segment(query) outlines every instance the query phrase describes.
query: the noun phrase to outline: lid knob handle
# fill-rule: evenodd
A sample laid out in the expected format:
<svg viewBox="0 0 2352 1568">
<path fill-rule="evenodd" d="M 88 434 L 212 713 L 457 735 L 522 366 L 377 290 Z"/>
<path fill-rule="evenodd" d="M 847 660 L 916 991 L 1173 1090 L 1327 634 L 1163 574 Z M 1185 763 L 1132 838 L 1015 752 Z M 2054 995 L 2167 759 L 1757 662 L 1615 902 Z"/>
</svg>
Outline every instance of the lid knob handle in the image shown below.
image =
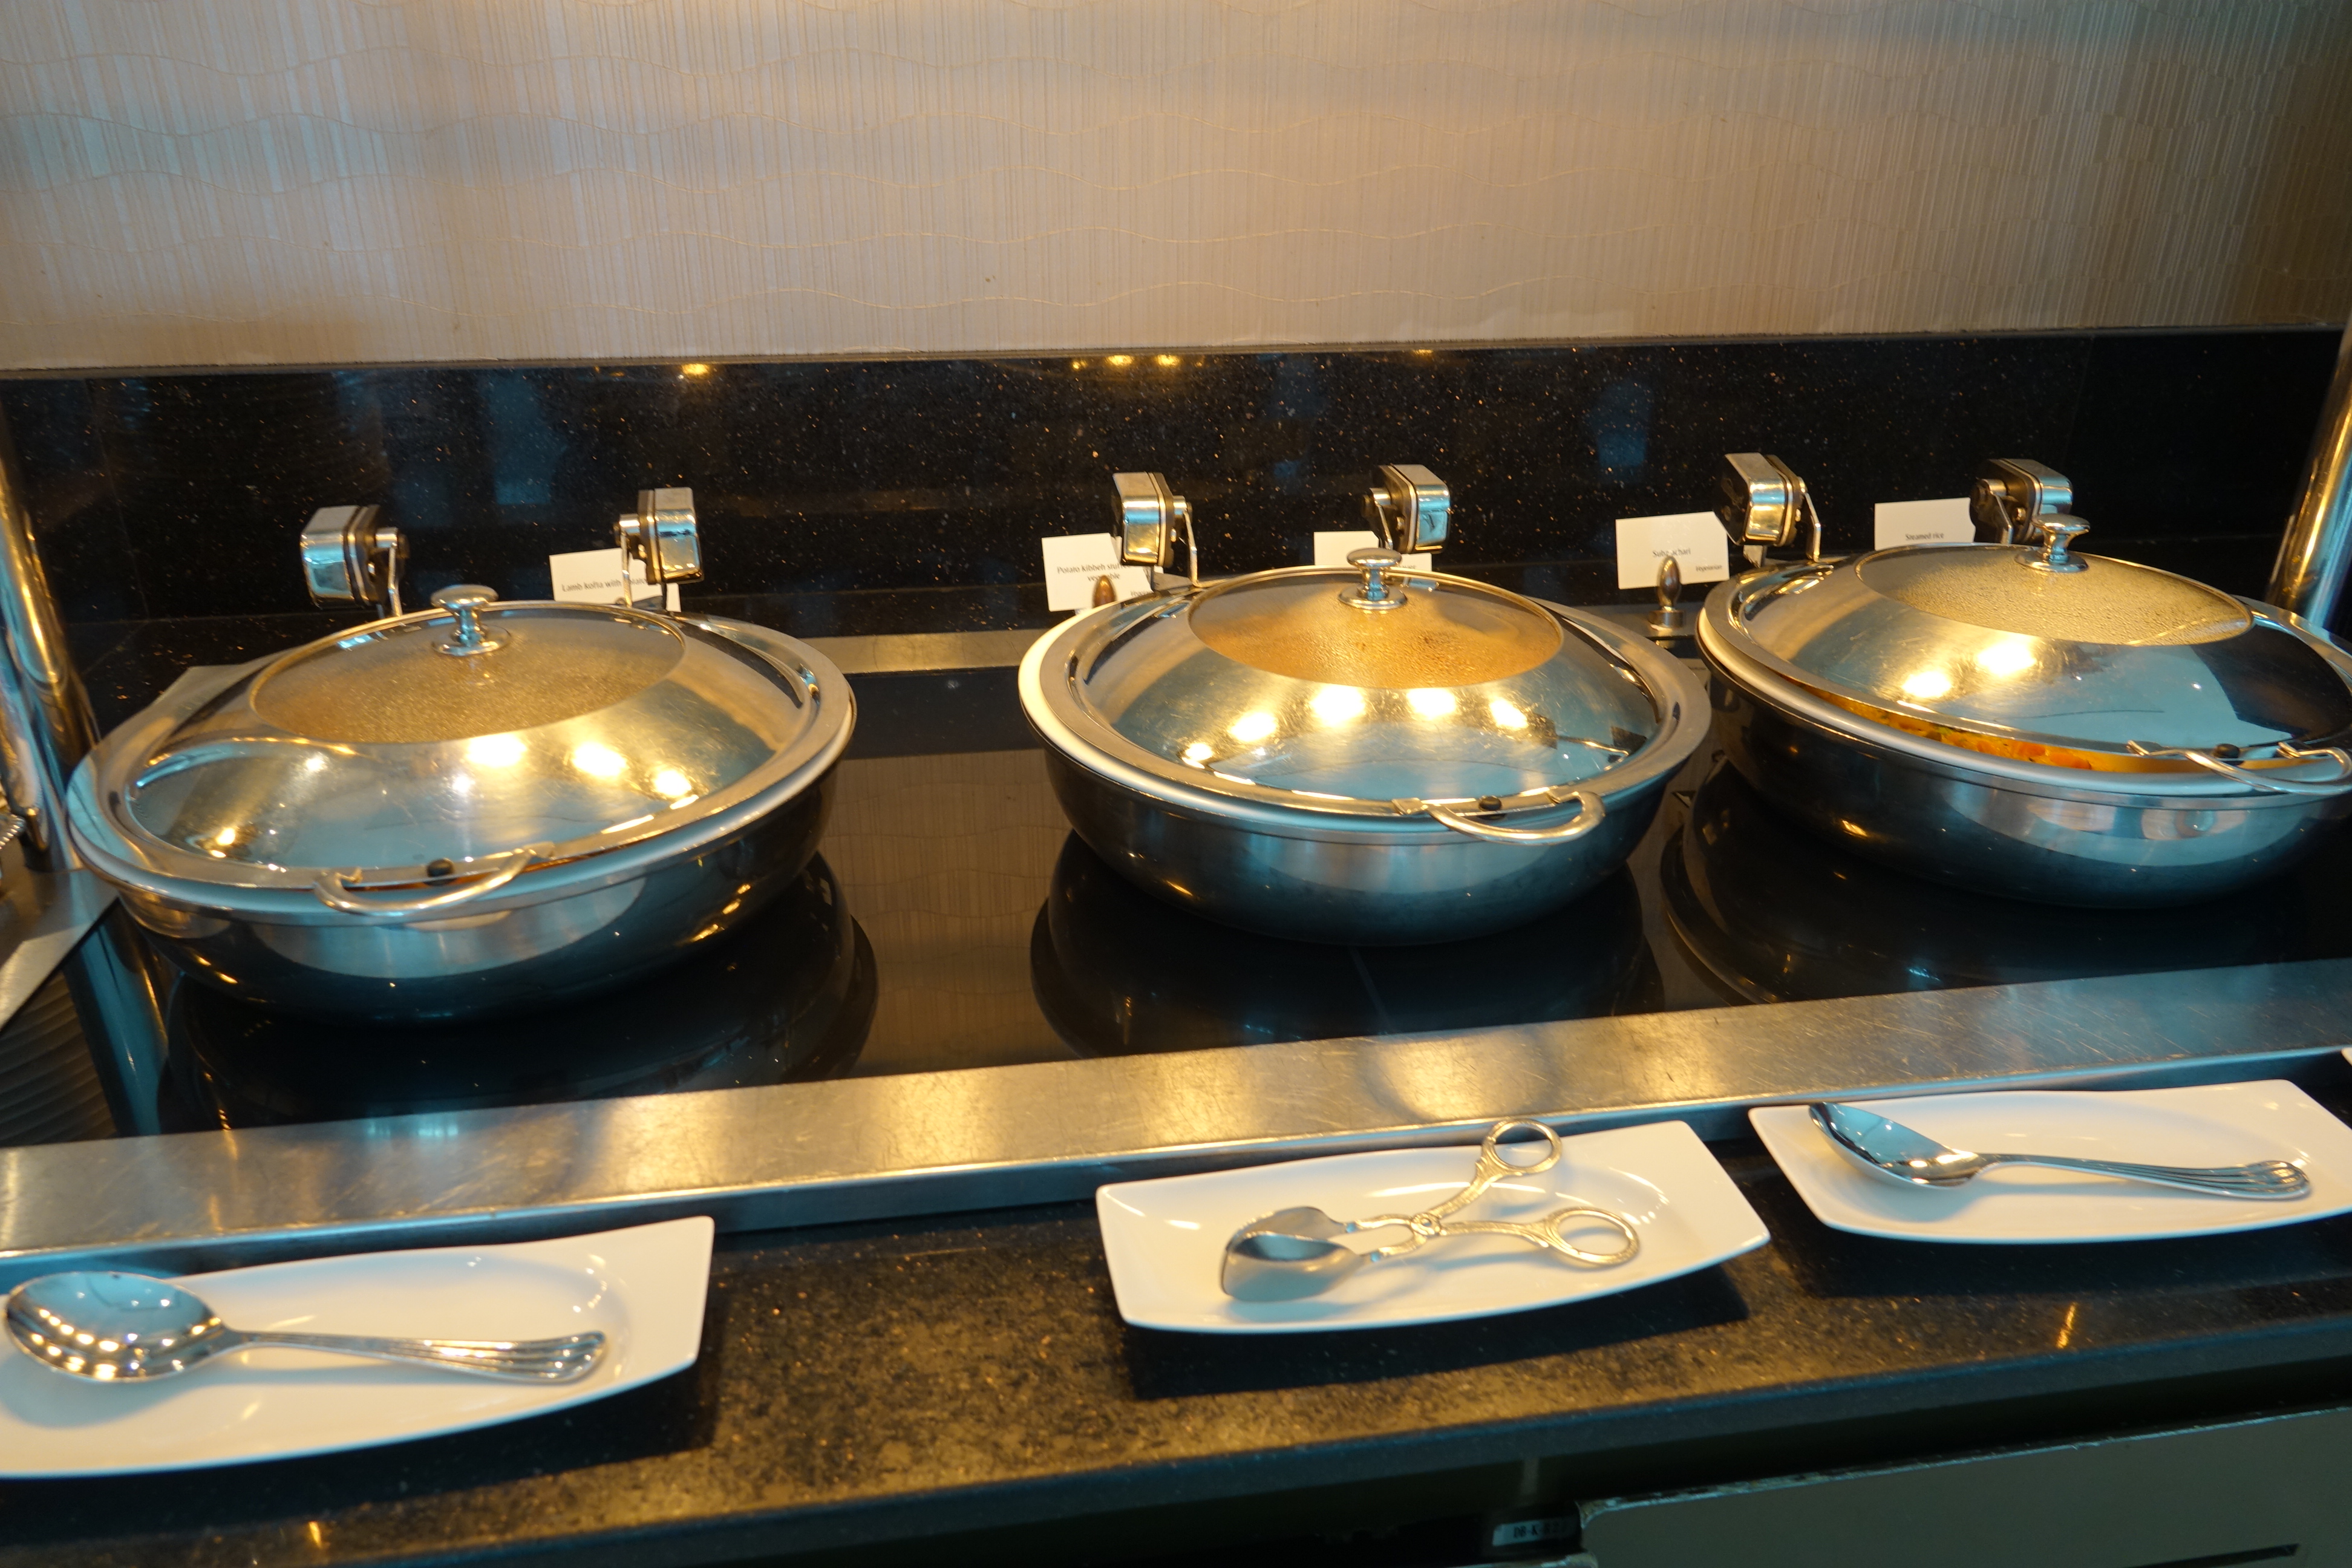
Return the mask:
<svg viewBox="0 0 2352 1568">
<path fill-rule="evenodd" d="M 2088 530 L 2088 525 L 2076 518 L 2063 515 L 2045 518 L 2039 523 L 2044 544 L 2038 554 L 2029 553 L 2023 557 L 2025 565 L 2039 570 L 2056 573 L 2075 573 L 2087 569 L 2087 562 L 2070 554 L 2069 550 L 2074 540 Z"/>
<path fill-rule="evenodd" d="M 379 508 L 373 506 L 339 506 L 317 510 L 300 533 L 299 549 L 308 590 L 314 604 L 326 606 L 353 604 L 384 605 L 394 617 L 402 613 L 398 578 L 406 556 L 405 539 L 396 528 L 378 525 Z"/>
<path fill-rule="evenodd" d="M 1684 584 L 1677 556 L 1668 553 L 1660 566 L 1656 592 L 1658 605 L 1647 623 L 1648 635 L 1655 640 L 1667 641 L 1690 636 L 1690 616 L 1678 604 Z"/>
<path fill-rule="evenodd" d="M 638 491 L 635 514 L 617 520 L 614 535 L 626 561 L 632 557 L 645 563 L 647 583 L 654 586 L 700 580 L 702 574 L 697 515 L 691 488 L 675 487 Z"/>
<path fill-rule="evenodd" d="M 1340 592 L 1340 602 L 1360 610 L 1383 611 L 1397 608 L 1408 602 L 1398 586 L 1384 574 L 1402 566 L 1403 556 L 1398 550 L 1372 545 L 1350 551 L 1345 559 L 1361 573 L 1361 582 L 1353 588 Z"/>
<path fill-rule="evenodd" d="M 486 635 L 480 623 L 479 611 L 499 599 L 494 590 L 481 584 L 457 584 L 437 591 L 429 599 L 435 607 L 452 611 L 457 626 L 453 639 L 437 644 L 439 651 L 457 658 L 490 652 L 502 646 L 502 640 Z"/>
</svg>

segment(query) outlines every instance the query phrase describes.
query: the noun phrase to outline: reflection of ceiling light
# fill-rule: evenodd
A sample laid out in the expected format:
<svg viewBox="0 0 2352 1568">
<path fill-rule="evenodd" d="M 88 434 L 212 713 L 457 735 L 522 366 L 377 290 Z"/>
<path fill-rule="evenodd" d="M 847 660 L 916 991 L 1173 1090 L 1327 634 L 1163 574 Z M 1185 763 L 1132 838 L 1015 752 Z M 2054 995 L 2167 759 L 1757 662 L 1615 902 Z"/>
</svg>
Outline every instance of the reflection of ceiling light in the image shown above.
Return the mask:
<svg viewBox="0 0 2352 1568">
<path fill-rule="evenodd" d="M 1107 363 L 1116 367 L 1124 367 L 1133 363 L 1133 356 L 1129 354 L 1113 354 L 1107 357 Z"/>
<path fill-rule="evenodd" d="M 615 778 L 625 770 L 626 761 L 619 753 L 599 742 L 584 742 L 574 749 L 571 755 L 572 765 L 580 772 L 603 779 Z"/>
<path fill-rule="evenodd" d="M 2000 677 L 2013 677 L 2033 668 L 2037 661 L 2032 644 L 2024 637 L 2010 637 L 1991 644 L 1978 653 L 1975 663 L 1988 673 Z"/>
<path fill-rule="evenodd" d="M 1180 365 L 1181 362 L 1178 355 L 1163 353 L 1155 356 L 1155 363 L 1161 367 L 1174 367 Z"/>
<path fill-rule="evenodd" d="M 1488 706 L 1490 716 L 1496 724 L 1504 729 L 1521 730 L 1526 728 L 1528 721 L 1525 711 L 1501 697 L 1490 700 Z"/>
<path fill-rule="evenodd" d="M 314 753 L 304 760 L 304 771 L 310 773 L 323 772 L 326 767 L 328 760 L 324 753 Z"/>
<path fill-rule="evenodd" d="M 681 365 L 681 373 L 685 377 L 698 378 L 709 376 L 712 367 L 707 363 L 688 363 Z"/>
<path fill-rule="evenodd" d="M 526 745 L 519 736 L 512 734 L 498 734 L 476 738 L 467 742 L 465 752 L 467 762 L 480 766 L 501 767 L 512 765 L 525 756 Z"/>
<path fill-rule="evenodd" d="M 1278 727 L 1275 715 L 1262 711 L 1252 711 L 1244 714 L 1235 721 L 1227 732 L 1235 740 L 1244 744 L 1254 744 L 1271 736 Z"/>
<path fill-rule="evenodd" d="M 1454 713 L 1458 706 L 1456 698 L 1452 691 L 1442 689 L 1416 689 L 1407 692 L 1407 702 L 1412 710 L 1420 717 L 1431 719 L 1442 718 Z"/>
<path fill-rule="evenodd" d="M 1185 747 L 1181 754 L 1182 761 L 1196 767 L 1203 765 L 1213 754 L 1213 748 L 1206 742 L 1194 742 Z"/>
<path fill-rule="evenodd" d="M 1308 707 L 1318 721 L 1327 724 L 1338 725 L 1353 721 L 1364 713 L 1366 705 L 1362 692 L 1351 687 L 1326 686 L 1309 700 Z"/>
<path fill-rule="evenodd" d="M 222 828 L 215 837 L 215 843 L 225 847 L 234 844 L 238 833 L 235 826 Z"/>
<path fill-rule="evenodd" d="M 662 768 L 654 774 L 651 782 L 654 792 L 662 796 L 674 799 L 691 793 L 693 785 L 683 773 L 674 768 Z"/>
<path fill-rule="evenodd" d="M 1902 682 L 1900 689 L 1906 696 L 1921 700 L 1930 700 L 1943 697 L 1951 691 L 1953 684 L 1950 675 L 1941 668 L 1928 668 L 1914 672 Z"/>
</svg>

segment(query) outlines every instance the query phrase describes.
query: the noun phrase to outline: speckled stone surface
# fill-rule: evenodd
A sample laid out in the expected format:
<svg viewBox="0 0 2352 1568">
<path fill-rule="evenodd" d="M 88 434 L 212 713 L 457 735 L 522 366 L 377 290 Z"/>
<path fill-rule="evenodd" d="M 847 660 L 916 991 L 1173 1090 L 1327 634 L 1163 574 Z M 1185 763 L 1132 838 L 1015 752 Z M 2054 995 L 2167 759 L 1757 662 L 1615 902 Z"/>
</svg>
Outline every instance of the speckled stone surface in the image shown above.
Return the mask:
<svg viewBox="0 0 2352 1568">
<path fill-rule="evenodd" d="M 515 1426 L 362 1453 L 142 1481 L 0 1484 L 0 1564 L 270 1564 L 468 1559 L 530 1549 L 583 1563 L 694 1563 L 976 1531 L 1063 1528 L 1085 1516 L 1183 1505 L 1118 1555 L 1142 1556 L 1247 1525 L 1234 1499 L 1379 1482 L 1347 1503 L 1360 1522 L 1412 1492 L 1386 1479 L 1538 1460 L 1559 1496 L 1575 1497 L 1856 1462 L 2341 1397 L 2352 1389 L 2352 1219 L 2185 1243 L 2043 1248 L 1934 1247 L 1845 1237 L 1819 1226 L 1760 1153 L 1732 1149 L 1727 1161 L 1777 1240 L 1725 1267 L 1599 1302 L 1454 1326 L 1274 1340 L 1171 1335 L 1126 1328 L 1117 1317 L 1092 1214 L 1082 1207 L 721 1239 L 700 1364 L 656 1386 Z M 1305 1529 L 1329 1502 L 1286 1504 L 1281 1530 Z"/>
<path fill-rule="evenodd" d="M 719 364 L 695 377 L 672 365 L 381 369 L 0 381 L 49 569 L 70 621 L 100 622 L 304 610 L 292 540 L 314 507 L 373 501 L 410 535 L 414 596 L 467 579 L 525 598 L 548 592 L 548 553 L 610 545 L 611 521 L 646 485 L 691 484 L 706 530 L 707 595 L 782 595 L 926 586 L 972 591 L 982 625 L 1014 625 L 1042 574 L 1037 538 L 1111 526 L 1110 470 L 1160 468 L 1194 504 L 1210 567 L 1225 574 L 1307 560 L 1314 530 L 1360 527 L 1356 502 L 1378 462 L 1423 461 L 1449 481 L 1457 504 L 1449 566 L 1567 563 L 1568 577 L 1610 597 L 1613 519 L 1712 507 L 1725 449 L 1775 451 L 1809 479 L 1835 551 L 1867 543 L 1874 502 L 1963 494 L 1982 458 L 2031 455 L 2071 475 L 2095 547 L 2132 556 L 2154 549 L 2231 589 L 2257 589 L 2294 490 L 2338 342 L 2330 330 L 1721 342 L 1397 352 L 1220 353 L 1111 360 L 896 360 Z"/>
</svg>

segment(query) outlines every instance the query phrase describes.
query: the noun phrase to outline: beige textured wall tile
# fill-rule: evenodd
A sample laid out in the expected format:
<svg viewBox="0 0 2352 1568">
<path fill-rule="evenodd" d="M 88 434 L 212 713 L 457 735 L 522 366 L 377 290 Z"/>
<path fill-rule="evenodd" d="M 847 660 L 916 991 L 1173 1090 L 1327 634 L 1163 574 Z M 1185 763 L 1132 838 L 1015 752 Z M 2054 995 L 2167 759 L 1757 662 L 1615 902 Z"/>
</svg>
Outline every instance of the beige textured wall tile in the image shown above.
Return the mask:
<svg viewBox="0 0 2352 1568">
<path fill-rule="evenodd" d="M 2352 303 L 2352 10 L 2343 0 L 29 0 L 0 9 L 0 366 L 999 352 L 1143 346 L 2001 329 L 2341 319 Z"/>
</svg>

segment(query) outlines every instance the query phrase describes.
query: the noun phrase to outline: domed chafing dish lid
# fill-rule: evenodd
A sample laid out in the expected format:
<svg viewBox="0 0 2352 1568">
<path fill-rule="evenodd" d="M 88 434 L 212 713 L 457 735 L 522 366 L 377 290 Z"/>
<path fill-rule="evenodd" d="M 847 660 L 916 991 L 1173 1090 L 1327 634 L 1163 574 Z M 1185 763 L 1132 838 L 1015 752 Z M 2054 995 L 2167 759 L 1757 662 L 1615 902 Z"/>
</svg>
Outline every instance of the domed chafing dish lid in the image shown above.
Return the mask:
<svg viewBox="0 0 2352 1568">
<path fill-rule="evenodd" d="M 1711 598 L 1706 616 L 1706 640 L 1873 719 L 1964 747 L 2060 765 L 2116 772 L 2296 762 L 2298 753 L 2339 743 L 2352 728 L 2352 660 L 2283 618 L 2172 573 L 2066 549 L 2084 525 L 2062 518 L 2041 546 L 1924 546 L 1881 551 L 1830 565 L 1786 566 L 1749 575 Z"/>
<path fill-rule="evenodd" d="M 487 589 L 437 594 L 440 609 L 388 619 L 293 650 L 236 680 L 158 739 L 106 756 L 97 784 L 102 807 L 133 855 L 154 870 L 227 888 L 312 888 L 330 904 L 355 913 L 389 913 L 369 893 L 445 886 L 471 897 L 532 867 L 574 860 L 672 833 L 747 801 L 825 752 L 848 722 L 846 693 L 821 689 L 815 671 L 685 620 L 620 607 L 554 603 L 496 604 Z M 415 913 L 419 898 L 399 898 L 399 912 Z"/>
<path fill-rule="evenodd" d="M 1490 811 L 1557 804 L 1636 753 L 1662 731 L 1670 705 L 1629 661 L 1535 602 L 1488 585 L 1443 574 L 1391 575 L 1397 557 L 1378 549 L 1351 555 L 1359 571 L 1300 567 L 1236 578 L 1193 595 L 1143 599 L 1103 614 L 1072 641 L 1066 660 L 1043 673 L 1045 702 L 1077 739 L 1170 783 L 1233 798 L 1324 813 L 1392 816 L 1441 801 Z"/>
</svg>

